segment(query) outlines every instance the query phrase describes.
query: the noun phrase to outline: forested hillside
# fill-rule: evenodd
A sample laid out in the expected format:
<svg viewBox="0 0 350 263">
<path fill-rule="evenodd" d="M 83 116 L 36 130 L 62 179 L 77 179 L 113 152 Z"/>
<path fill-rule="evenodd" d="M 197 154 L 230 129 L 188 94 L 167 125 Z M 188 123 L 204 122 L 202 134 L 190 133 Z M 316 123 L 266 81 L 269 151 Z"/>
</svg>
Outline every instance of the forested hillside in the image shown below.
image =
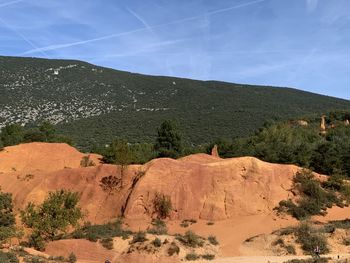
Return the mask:
<svg viewBox="0 0 350 263">
<path fill-rule="evenodd" d="M 329 175 L 338 175 L 350 177 L 350 112 L 341 111 L 339 112 L 331 112 L 324 116 L 325 123 L 323 127 L 319 118 L 306 118 L 302 121 L 286 121 L 267 124 L 253 135 L 245 138 L 239 138 L 232 140 L 218 140 L 215 142 L 218 146 L 220 155 L 224 157 L 253 156 L 269 162 L 278 163 L 294 164 L 317 171 L 317 172 Z M 208 152 L 211 148 L 212 147 L 208 147 Z"/>
<path fill-rule="evenodd" d="M 0 128 L 13 122 L 29 125 L 41 123 L 45 120 L 55 124 L 58 131 L 62 134 L 70 136 L 78 147 L 86 149 L 90 146 L 108 143 L 115 137 L 124 138 L 131 142 L 153 142 L 156 135 L 156 129 L 165 119 L 173 119 L 177 121 L 185 139 L 189 143 L 199 144 L 209 142 L 221 137 L 230 138 L 252 134 L 268 120 L 274 119 L 279 120 L 312 114 L 319 114 L 337 109 L 350 109 L 350 101 L 323 96 L 288 88 L 266 87 L 234 84 L 212 81 L 200 81 L 168 77 L 148 76 L 104 68 L 78 61 L 37 59 L 33 58 L 0 57 Z"/>
</svg>

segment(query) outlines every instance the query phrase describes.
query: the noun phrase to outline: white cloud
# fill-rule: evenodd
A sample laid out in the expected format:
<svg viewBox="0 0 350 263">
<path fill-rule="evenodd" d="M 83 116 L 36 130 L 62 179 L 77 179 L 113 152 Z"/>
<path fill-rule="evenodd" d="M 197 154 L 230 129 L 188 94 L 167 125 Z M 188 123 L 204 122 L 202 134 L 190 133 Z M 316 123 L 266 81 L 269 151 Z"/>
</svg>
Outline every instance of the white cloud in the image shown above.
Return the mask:
<svg viewBox="0 0 350 263">
<path fill-rule="evenodd" d="M 26 55 L 40 52 L 51 51 L 70 47 L 83 45 L 104 40 L 110 39 L 141 32 L 146 31 L 151 31 L 155 29 L 167 26 L 178 24 L 189 21 L 206 18 L 209 16 L 227 12 L 232 10 L 237 9 L 243 8 L 248 6 L 257 4 L 267 1 L 265 0 L 256 0 L 254 1 L 247 2 L 243 4 L 235 5 L 222 9 L 215 10 L 202 14 L 173 21 L 161 24 L 151 26 L 136 13 L 129 9 L 127 10 L 130 12 L 143 24 L 143 27 L 133 30 L 120 33 L 109 34 L 104 36 L 78 41 L 68 43 L 51 45 L 43 47 L 31 49 L 24 52 L 19 55 Z"/>
</svg>

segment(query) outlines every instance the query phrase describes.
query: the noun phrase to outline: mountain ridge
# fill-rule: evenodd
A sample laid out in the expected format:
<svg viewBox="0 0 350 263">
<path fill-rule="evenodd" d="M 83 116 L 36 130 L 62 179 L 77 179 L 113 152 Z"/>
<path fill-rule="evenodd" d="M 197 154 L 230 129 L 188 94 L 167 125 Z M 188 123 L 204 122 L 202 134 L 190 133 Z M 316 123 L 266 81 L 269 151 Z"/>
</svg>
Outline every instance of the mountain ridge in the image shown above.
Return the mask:
<svg viewBox="0 0 350 263">
<path fill-rule="evenodd" d="M 122 73 L 127 73 L 135 75 L 151 77 L 160 78 L 169 78 L 182 80 L 195 81 L 210 83 L 226 84 L 231 85 L 236 85 L 248 87 L 270 88 L 275 89 L 281 89 L 300 92 L 303 92 L 307 94 L 317 95 L 330 98 L 337 99 L 350 102 L 350 100 L 345 98 L 338 97 L 330 95 L 313 92 L 297 88 L 285 86 L 278 86 L 259 84 L 254 85 L 247 83 L 239 83 L 214 79 L 210 79 L 206 80 L 175 76 L 168 75 L 164 75 L 150 74 L 136 72 L 125 70 L 116 69 L 111 67 L 104 66 L 95 64 L 81 60 L 71 59 L 44 58 L 38 57 L 28 57 L 8 56 L 4 56 L 0 55 L 0 59 L 3 58 L 16 59 L 21 58 L 19 59 L 40 60 L 53 62 L 52 61 L 62 62 L 62 61 L 74 63 L 81 63 L 97 67 Z"/>
<path fill-rule="evenodd" d="M 132 142 L 153 141 L 156 134 L 156 129 L 164 119 L 176 119 L 188 143 L 197 144 L 208 142 L 220 137 L 246 136 L 257 130 L 268 120 L 274 119 L 280 120 L 312 114 L 321 114 L 331 110 L 350 109 L 350 101 L 286 87 L 280 87 L 249 85 L 210 80 L 206 81 L 164 76 L 152 76 L 107 68 L 76 60 L 70 60 L 10 57 L 0 56 L 0 127 L 10 123 L 19 123 L 29 125 L 47 120 L 57 125 L 57 129 L 64 134 L 71 136 L 79 148 L 86 148 L 90 145 L 107 143 L 117 136 L 125 138 Z"/>
</svg>

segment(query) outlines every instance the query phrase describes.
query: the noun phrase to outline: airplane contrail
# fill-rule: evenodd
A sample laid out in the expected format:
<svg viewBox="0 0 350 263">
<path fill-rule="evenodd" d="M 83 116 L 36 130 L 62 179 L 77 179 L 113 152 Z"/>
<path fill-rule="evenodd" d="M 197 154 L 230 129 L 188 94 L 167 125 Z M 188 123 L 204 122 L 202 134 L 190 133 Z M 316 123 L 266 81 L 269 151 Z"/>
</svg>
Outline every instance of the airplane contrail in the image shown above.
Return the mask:
<svg viewBox="0 0 350 263">
<path fill-rule="evenodd" d="M 128 12 L 130 13 L 145 26 L 150 32 L 154 33 L 154 32 L 151 26 L 140 16 L 135 12 L 129 8 L 127 8 Z"/>
<path fill-rule="evenodd" d="M 6 23 L 3 19 L 0 18 L 0 23 L 2 24 L 7 28 L 13 32 L 23 40 L 34 49 L 38 49 L 38 47 L 31 41 L 20 32 L 14 28 L 10 25 Z M 41 50 L 37 52 L 39 52 L 43 55 L 45 56 L 43 57 L 49 58 L 49 56 L 43 51 Z"/>
<path fill-rule="evenodd" d="M 4 3 L 0 3 L 0 8 L 12 5 L 25 1 L 26 0 L 14 0 L 16 1 L 12 1 Z"/>
<path fill-rule="evenodd" d="M 156 48 L 160 48 L 166 46 L 172 45 L 183 42 L 187 40 L 186 38 L 182 39 L 179 39 L 166 41 L 160 42 L 143 47 L 143 48 L 136 51 L 133 51 L 125 53 L 116 54 L 108 55 L 109 58 L 114 57 L 123 57 L 130 56 L 143 53 Z"/>
<path fill-rule="evenodd" d="M 165 23 L 152 26 L 147 25 L 149 24 L 144 24 L 144 27 L 137 29 L 129 31 L 107 35 L 101 37 L 95 38 L 63 44 L 52 45 L 40 48 L 36 48 L 26 51 L 19 55 L 26 55 L 43 51 L 49 51 L 66 48 L 81 45 L 109 39 L 123 36 L 147 30 L 153 30 L 157 28 L 176 24 L 189 21 L 194 20 L 208 16 L 226 12 L 232 10 L 237 9 L 267 1 L 268 0 L 256 0 L 250 2 L 229 7 L 212 11 L 199 15 L 185 18 Z"/>
<path fill-rule="evenodd" d="M 121 33 L 118 33 L 90 39 L 81 41 L 74 42 L 63 44 L 52 45 L 44 47 L 31 49 L 19 55 L 25 55 L 39 52 L 44 51 L 49 51 L 66 48 L 81 45 L 95 42 L 123 36 L 143 31 L 146 29 L 144 28 L 139 28 L 141 29 L 136 29 L 134 30 Z"/>
</svg>

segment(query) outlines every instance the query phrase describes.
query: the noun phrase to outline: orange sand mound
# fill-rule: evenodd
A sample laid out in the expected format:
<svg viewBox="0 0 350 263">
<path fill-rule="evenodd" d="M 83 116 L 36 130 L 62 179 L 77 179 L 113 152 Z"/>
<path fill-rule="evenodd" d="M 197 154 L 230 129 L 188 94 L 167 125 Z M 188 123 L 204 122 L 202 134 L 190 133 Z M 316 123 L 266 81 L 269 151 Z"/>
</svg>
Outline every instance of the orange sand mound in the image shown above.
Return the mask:
<svg viewBox="0 0 350 263">
<path fill-rule="evenodd" d="M 7 147 L 2 151 L 0 151 L 0 172 L 26 172 L 43 171 L 48 172 L 60 170 L 66 168 L 78 168 L 82 159 L 85 154 L 80 153 L 79 151 L 72 147 L 62 143 L 54 143 L 50 144 L 46 143 L 30 143 Z M 101 161 L 97 159 L 101 157 L 95 154 L 90 157 L 93 162 L 97 164 Z"/>
<path fill-rule="evenodd" d="M 162 193 L 170 196 L 174 209 L 171 219 L 182 219 L 191 218 L 195 219 L 218 220 L 228 219 L 237 216 L 245 216 L 270 213 L 280 200 L 285 199 L 291 196 L 292 178 L 299 168 L 291 165 L 280 165 L 267 163 L 250 157 L 245 158 L 219 159 L 215 162 L 204 163 L 180 160 L 166 159 L 156 159 L 145 165 L 147 171 L 134 188 L 124 213 L 127 218 L 149 218 L 153 211 L 152 207 L 156 193 Z"/>
<path fill-rule="evenodd" d="M 0 185 L 3 191 L 13 193 L 15 209 L 21 209 L 29 202 L 42 202 L 49 192 L 60 189 L 68 189 L 80 193 L 80 205 L 87 216 L 83 220 L 95 223 L 106 222 L 123 215 L 131 226 L 133 222 L 144 222 L 137 225 L 139 229 L 144 228 L 156 214 L 154 210 L 154 200 L 157 193 L 170 196 L 173 208 L 168 225 L 171 233 L 182 232 L 186 229 L 179 228 L 179 222 L 184 219 L 196 219 L 200 222 L 190 227 L 199 234 L 206 236 L 212 234 L 216 235 L 221 245 L 223 256 L 242 255 L 240 247 L 244 240 L 254 235 L 267 234 L 276 229 L 296 223 L 290 217 L 283 219 L 276 216 L 273 210 L 281 200 L 294 197 L 291 191 L 293 175 L 300 169 L 296 166 L 267 163 L 251 157 L 224 159 L 204 154 L 196 154 L 176 160 L 166 158 L 156 159 L 144 165 L 131 165 L 122 170 L 120 166 L 99 164 L 97 154 L 92 157 L 97 166 L 82 168 L 80 164 L 81 159 L 86 155 L 65 144 L 30 143 L 6 148 L 0 154 Z M 101 262 L 101 257 L 110 256 L 110 252 L 96 243 L 64 240 L 48 246 L 47 253 L 62 251 L 69 254 L 74 247 L 74 253 L 78 253 L 82 259 L 96 255 L 96 262 Z M 122 180 L 122 185 L 110 192 L 101 188 L 101 179 L 108 176 L 113 176 Z M 329 218 L 339 219 L 348 215 L 349 209 L 341 210 L 335 208 L 330 211 Z M 138 262 L 134 254 L 123 256 L 125 260 L 116 262 Z M 143 262 L 161 262 L 162 259 L 149 256 L 148 260 Z M 214 226 L 207 226 L 206 221 L 215 221 Z"/>
<path fill-rule="evenodd" d="M 80 168 L 80 160 L 85 155 L 65 144 L 30 143 L 7 148 L 1 154 L 0 170 L 4 172 L 0 176 L 0 184 L 4 191 L 13 192 L 16 208 L 21 208 L 30 201 L 41 202 L 50 190 L 67 189 L 81 193 L 81 199 L 80 205 L 87 213 L 87 220 L 94 222 L 108 221 L 122 215 L 127 218 L 138 219 L 148 219 L 155 216 L 154 205 L 154 200 L 157 193 L 170 196 L 173 207 L 172 219 L 186 219 L 223 220 L 241 216 L 261 215 L 270 214 L 279 201 L 292 196 L 290 190 L 293 176 L 299 168 L 292 165 L 281 165 L 267 163 L 251 157 L 224 159 L 203 154 L 192 155 L 188 157 L 177 160 L 166 158 L 156 159 L 144 165 L 131 165 L 122 171 L 120 166 L 110 165 L 100 165 L 92 167 Z M 111 193 L 103 190 L 100 184 L 102 178 L 111 175 L 123 180 L 123 187 L 116 189 Z M 15 171 L 8 167 L 16 167 Z"/>
</svg>

